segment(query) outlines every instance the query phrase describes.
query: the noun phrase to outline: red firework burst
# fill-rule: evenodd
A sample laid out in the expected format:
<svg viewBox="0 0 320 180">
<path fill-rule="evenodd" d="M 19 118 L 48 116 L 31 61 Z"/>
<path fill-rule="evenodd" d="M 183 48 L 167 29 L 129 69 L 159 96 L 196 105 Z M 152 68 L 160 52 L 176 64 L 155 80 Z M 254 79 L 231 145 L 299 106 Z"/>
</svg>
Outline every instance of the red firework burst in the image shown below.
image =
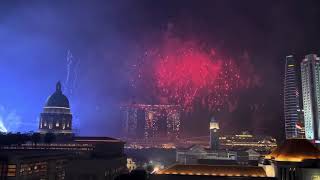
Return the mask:
<svg viewBox="0 0 320 180">
<path fill-rule="evenodd" d="M 155 74 L 157 86 L 160 90 L 162 96 L 167 96 L 171 102 L 183 105 L 187 110 L 191 110 L 195 101 L 200 101 L 202 105 L 207 107 L 211 110 L 223 105 L 227 100 L 233 89 L 237 88 L 240 76 L 236 67 L 232 60 L 224 60 L 217 58 L 214 54 L 210 54 L 193 47 L 180 47 L 179 49 L 175 49 L 174 52 L 170 50 L 164 52 L 163 58 L 156 60 L 155 66 Z"/>
<path fill-rule="evenodd" d="M 224 59 L 218 56 L 215 50 L 212 49 L 208 51 L 203 50 L 194 43 L 185 43 L 175 40 L 167 40 L 165 45 L 155 51 L 146 51 L 142 64 L 148 65 L 139 67 L 139 78 L 143 80 L 149 79 L 153 81 L 144 81 L 147 83 L 155 83 L 152 87 L 156 88 L 155 91 L 159 97 L 166 97 L 170 103 L 182 105 L 186 111 L 190 111 L 195 103 L 199 102 L 205 107 L 212 111 L 219 109 L 222 106 L 229 100 L 230 96 L 235 89 L 239 88 L 240 72 L 232 59 Z"/>
</svg>

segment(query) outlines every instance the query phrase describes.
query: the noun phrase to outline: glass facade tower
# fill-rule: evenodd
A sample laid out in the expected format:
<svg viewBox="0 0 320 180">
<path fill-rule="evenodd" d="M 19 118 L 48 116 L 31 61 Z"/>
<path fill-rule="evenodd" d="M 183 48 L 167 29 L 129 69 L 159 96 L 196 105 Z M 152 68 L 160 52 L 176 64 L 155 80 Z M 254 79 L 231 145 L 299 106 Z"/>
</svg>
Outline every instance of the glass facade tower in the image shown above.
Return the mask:
<svg viewBox="0 0 320 180">
<path fill-rule="evenodd" d="M 313 140 L 320 140 L 319 128 L 320 129 L 319 117 L 320 105 L 320 58 L 314 54 L 310 54 L 304 57 L 306 58 L 301 62 L 301 74 L 302 88 L 303 102 L 305 127 L 305 131 L 306 139 Z"/>
<path fill-rule="evenodd" d="M 298 116 L 298 111 L 300 111 L 299 106 L 299 98 L 298 87 L 296 69 L 296 62 L 293 56 L 291 55 L 290 55 L 286 57 L 285 73 L 284 84 L 284 107 L 285 127 L 285 131 L 286 139 L 299 138 L 300 132 L 299 134 L 299 129 L 297 125 L 299 119 Z"/>
</svg>

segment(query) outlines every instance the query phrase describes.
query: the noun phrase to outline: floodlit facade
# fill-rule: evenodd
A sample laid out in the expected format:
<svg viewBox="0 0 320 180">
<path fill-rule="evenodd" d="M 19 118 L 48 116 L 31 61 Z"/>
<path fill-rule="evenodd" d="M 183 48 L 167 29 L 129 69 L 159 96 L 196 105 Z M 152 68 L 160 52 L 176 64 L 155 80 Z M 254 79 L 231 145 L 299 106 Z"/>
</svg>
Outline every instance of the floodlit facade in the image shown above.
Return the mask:
<svg viewBox="0 0 320 180">
<path fill-rule="evenodd" d="M 296 138 L 300 138 L 301 134 L 302 127 L 298 126 L 300 124 L 299 121 L 299 114 L 300 110 L 299 105 L 299 98 L 298 87 L 296 69 L 296 62 L 293 56 L 291 55 L 290 55 L 286 57 L 285 73 L 284 84 L 284 107 L 285 127 L 285 131 L 286 139 Z"/>
<path fill-rule="evenodd" d="M 56 91 L 50 96 L 49 97 L 43 109 L 43 111 L 40 116 L 39 127 L 39 132 L 42 133 L 46 133 L 50 132 L 55 133 L 61 133 L 65 134 L 72 133 L 72 114 L 70 110 L 69 100 L 68 99 L 62 92 L 61 84 L 59 81 L 56 85 Z"/>
<path fill-rule="evenodd" d="M 319 118 L 320 106 L 320 58 L 315 54 L 310 54 L 304 57 L 306 58 L 301 62 L 301 71 L 302 91 L 303 99 L 304 119 L 305 133 L 306 139 L 313 140 L 320 140 L 320 134 L 319 132 L 320 128 Z"/>
<path fill-rule="evenodd" d="M 270 154 L 264 157 L 266 159 L 262 159 L 259 166 L 264 168 L 268 177 L 275 177 L 279 180 L 318 180 L 320 177 L 320 152 L 318 148 L 314 146 L 311 142 L 305 139 L 288 139 L 283 144 L 278 147 Z"/>
<path fill-rule="evenodd" d="M 151 179 L 165 179 L 169 180 L 174 179 L 230 179 L 228 180 L 237 179 L 274 179 L 267 177 L 266 173 L 262 167 L 246 166 L 239 166 L 231 165 L 233 166 L 215 165 L 185 165 L 177 164 L 165 169 L 158 172 L 154 175 L 156 177 L 151 177 Z"/>
<path fill-rule="evenodd" d="M 252 149 L 258 152 L 262 152 L 262 153 L 271 151 L 273 148 L 277 147 L 276 139 L 270 136 L 254 135 L 250 134 L 250 133 L 245 131 L 240 134 L 230 135 L 224 135 L 220 136 L 219 141 L 220 141 L 220 145 L 222 148 L 239 150 L 244 149 Z"/>
<path fill-rule="evenodd" d="M 219 137 L 218 133 L 219 127 L 219 123 L 213 118 L 215 117 L 212 117 L 210 123 L 210 128 L 209 126 L 210 132 L 210 148 L 213 150 L 218 150 L 219 148 Z"/>
<path fill-rule="evenodd" d="M 128 170 L 131 171 L 136 169 L 137 167 L 136 163 L 134 162 L 132 158 L 127 158 L 127 165 L 126 165 Z"/>
</svg>

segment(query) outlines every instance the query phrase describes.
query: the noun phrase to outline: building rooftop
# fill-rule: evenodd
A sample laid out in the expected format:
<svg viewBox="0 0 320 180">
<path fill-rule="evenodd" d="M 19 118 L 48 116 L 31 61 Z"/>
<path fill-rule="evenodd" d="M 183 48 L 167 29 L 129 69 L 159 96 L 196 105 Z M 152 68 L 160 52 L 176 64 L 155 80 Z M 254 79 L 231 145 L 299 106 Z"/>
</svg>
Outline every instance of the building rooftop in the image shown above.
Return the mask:
<svg viewBox="0 0 320 180">
<path fill-rule="evenodd" d="M 59 81 L 56 85 L 56 91 L 47 99 L 45 107 L 57 107 L 70 108 L 69 101 L 67 97 L 62 93 L 61 87 L 61 83 Z"/>
<path fill-rule="evenodd" d="M 0 159 L 6 159 L 15 157 L 16 158 L 26 159 L 37 158 L 44 158 L 42 157 L 48 158 L 59 157 L 64 156 L 62 157 L 67 157 L 67 155 L 71 155 L 66 151 L 52 151 L 44 150 L 46 151 L 27 149 L 23 150 L 19 149 L 2 149 L 0 153 Z"/>
<path fill-rule="evenodd" d="M 298 162 L 309 159 L 320 159 L 320 150 L 315 147 L 312 143 L 307 140 L 303 139 L 290 139 L 285 141 L 285 143 L 279 146 L 270 154 L 266 156 L 266 159 L 271 159 L 277 161 Z"/>
<path fill-rule="evenodd" d="M 221 176 L 242 177 L 267 177 L 266 173 L 262 167 L 254 166 L 244 166 L 214 165 L 175 165 L 167 169 L 163 170 L 162 170 L 156 174 L 167 174 L 188 175 L 195 175 L 214 176 Z"/>
<path fill-rule="evenodd" d="M 78 137 L 74 137 L 74 142 L 78 142 L 81 143 L 79 142 L 94 143 L 102 143 L 106 142 L 104 143 L 114 142 L 118 142 L 125 143 L 122 141 L 114 138 L 108 137 L 100 137 L 86 136 L 88 137 L 84 136 L 80 136 Z"/>
</svg>

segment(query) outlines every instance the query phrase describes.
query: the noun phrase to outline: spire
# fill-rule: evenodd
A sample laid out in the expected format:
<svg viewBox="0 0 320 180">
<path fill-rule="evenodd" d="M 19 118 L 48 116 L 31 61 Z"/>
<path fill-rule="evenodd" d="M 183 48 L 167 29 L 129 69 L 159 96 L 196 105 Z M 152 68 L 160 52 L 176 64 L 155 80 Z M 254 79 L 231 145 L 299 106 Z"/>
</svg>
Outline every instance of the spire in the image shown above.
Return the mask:
<svg viewBox="0 0 320 180">
<path fill-rule="evenodd" d="M 56 85 L 56 92 L 62 92 L 61 89 L 61 84 L 59 80 Z"/>
</svg>

